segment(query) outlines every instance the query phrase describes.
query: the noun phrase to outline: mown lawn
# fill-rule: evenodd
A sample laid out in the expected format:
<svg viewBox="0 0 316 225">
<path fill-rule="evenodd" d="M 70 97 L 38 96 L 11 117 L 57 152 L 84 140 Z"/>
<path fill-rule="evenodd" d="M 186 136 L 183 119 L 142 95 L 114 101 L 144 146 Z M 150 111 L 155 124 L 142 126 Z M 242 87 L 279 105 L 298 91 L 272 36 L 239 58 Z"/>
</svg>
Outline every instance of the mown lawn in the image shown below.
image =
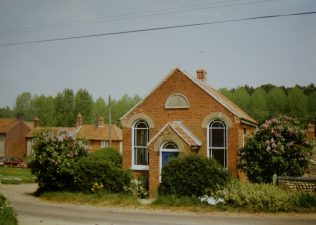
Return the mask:
<svg viewBox="0 0 316 225">
<path fill-rule="evenodd" d="M 35 182 L 35 178 L 31 173 L 30 169 L 20 168 L 4 167 L 0 167 L 0 183 L 5 184 L 16 184 L 29 183 L 33 183 Z"/>
</svg>

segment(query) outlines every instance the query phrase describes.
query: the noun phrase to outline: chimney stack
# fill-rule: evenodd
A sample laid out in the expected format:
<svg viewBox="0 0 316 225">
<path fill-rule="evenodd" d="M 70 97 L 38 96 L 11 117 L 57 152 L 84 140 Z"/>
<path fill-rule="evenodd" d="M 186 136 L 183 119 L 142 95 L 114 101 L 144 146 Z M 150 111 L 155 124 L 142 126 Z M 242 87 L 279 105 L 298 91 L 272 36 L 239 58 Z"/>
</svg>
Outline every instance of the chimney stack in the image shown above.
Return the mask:
<svg viewBox="0 0 316 225">
<path fill-rule="evenodd" d="M 98 119 L 98 127 L 103 127 L 104 125 L 104 119 L 101 115 Z"/>
<path fill-rule="evenodd" d="M 207 74 L 206 70 L 202 69 L 199 69 L 196 71 L 197 75 L 197 79 L 203 82 L 205 82 L 207 79 Z"/>
<path fill-rule="evenodd" d="M 316 135 L 315 130 L 315 126 L 311 121 L 308 125 L 308 132 L 307 130 L 308 135 L 310 138 L 314 138 Z"/>
<path fill-rule="evenodd" d="M 83 118 L 82 120 L 82 116 L 79 112 L 77 115 L 76 127 L 80 127 L 82 124 Z"/>
<path fill-rule="evenodd" d="M 40 123 L 40 121 L 38 117 L 36 116 L 33 120 L 33 124 L 34 128 L 35 128 L 39 127 Z"/>
</svg>

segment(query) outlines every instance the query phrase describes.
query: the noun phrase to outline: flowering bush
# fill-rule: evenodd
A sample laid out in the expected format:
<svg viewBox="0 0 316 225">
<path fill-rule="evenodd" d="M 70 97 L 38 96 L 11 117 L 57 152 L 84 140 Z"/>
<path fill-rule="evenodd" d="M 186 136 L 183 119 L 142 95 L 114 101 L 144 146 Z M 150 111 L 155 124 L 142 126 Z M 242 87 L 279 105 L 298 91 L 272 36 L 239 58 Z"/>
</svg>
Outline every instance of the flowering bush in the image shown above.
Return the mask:
<svg viewBox="0 0 316 225">
<path fill-rule="evenodd" d="M 96 193 L 96 192 L 100 192 L 100 191 L 104 190 L 104 185 L 101 183 L 96 182 L 94 183 L 93 184 L 91 188 L 91 192 Z"/>
<path fill-rule="evenodd" d="M 61 190 L 69 189 L 73 188 L 74 178 L 74 165 L 81 157 L 86 155 L 88 147 L 85 140 L 76 138 L 75 133 L 64 131 L 45 129 L 46 130 L 41 130 L 33 137 L 32 154 L 30 165 L 32 172 L 36 177 L 36 181 L 38 182 L 40 191 Z"/>
<path fill-rule="evenodd" d="M 148 193 L 145 187 L 144 186 L 143 182 L 139 179 L 135 179 L 137 178 L 131 180 L 129 186 L 125 186 L 124 189 L 125 192 L 131 194 L 136 197 L 140 198 L 144 198 L 148 197 Z"/>
<path fill-rule="evenodd" d="M 301 176 L 308 167 L 311 155 L 311 151 L 312 147 L 307 137 L 306 133 L 307 132 L 300 127 L 298 120 L 285 116 L 280 116 L 266 121 L 255 131 L 254 135 L 249 138 L 244 148 L 239 151 L 239 160 L 238 165 L 240 169 L 246 173 L 250 181 L 255 182 L 263 182 L 267 183 L 272 181 L 273 174 L 276 174 L 280 176 Z"/>
</svg>

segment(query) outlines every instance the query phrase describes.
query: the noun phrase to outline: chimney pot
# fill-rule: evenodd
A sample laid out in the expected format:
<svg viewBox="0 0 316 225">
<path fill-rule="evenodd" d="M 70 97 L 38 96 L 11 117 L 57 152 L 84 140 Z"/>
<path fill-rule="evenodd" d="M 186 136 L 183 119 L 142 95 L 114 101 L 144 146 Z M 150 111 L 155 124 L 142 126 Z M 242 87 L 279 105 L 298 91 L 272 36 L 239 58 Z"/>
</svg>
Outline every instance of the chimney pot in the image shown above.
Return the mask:
<svg viewBox="0 0 316 225">
<path fill-rule="evenodd" d="M 199 69 L 196 71 L 197 75 L 197 79 L 204 82 L 205 81 L 207 80 L 207 74 L 206 70 L 202 69 Z"/>
<path fill-rule="evenodd" d="M 40 122 L 39 118 L 36 116 L 33 120 L 33 124 L 34 128 L 35 128 L 39 127 L 40 123 L 39 125 Z"/>
<path fill-rule="evenodd" d="M 76 127 L 80 127 L 82 124 L 83 118 L 82 120 L 82 116 L 79 112 L 77 115 Z"/>
<path fill-rule="evenodd" d="M 98 120 L 98 127 L 103 127 L 104 125 L 104 119 L 101 115 Z"/>
</svg>

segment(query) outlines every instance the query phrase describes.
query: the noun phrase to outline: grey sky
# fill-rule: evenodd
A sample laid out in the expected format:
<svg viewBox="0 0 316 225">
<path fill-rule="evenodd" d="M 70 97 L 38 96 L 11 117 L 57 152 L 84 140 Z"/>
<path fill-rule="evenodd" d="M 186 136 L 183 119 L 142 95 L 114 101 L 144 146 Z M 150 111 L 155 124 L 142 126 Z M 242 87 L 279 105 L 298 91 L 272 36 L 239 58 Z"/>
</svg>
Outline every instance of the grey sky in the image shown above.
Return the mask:
<svg viewBox="0 0 316 225">
<path fill-rule="evenodd" d="M 268 83 L 279 85 L 292 86 L 296 84 L 305 85 L 316 82 L 316 14 L 308 15 L 224 23 L 193 27 L 125 34 L 10 46 L 0 46 L 0 107 L 13 106 L 16 96 L 26 91 L 39 95 L 55 95 L 67 87 L 76 91 L 80 88 L 85 88 L 96 98 L 101 96 L 106 99 L 109 94 L 118 99 L 124 94 L 145 96 L 172 68 L 179 67 L 193 75 L 198 68 L 205 68 L 208 72 L 208 83 L 215 88 L 230 88 L 247 84 L 254 87 Z M 217 21 L 269 15 L 316 11 L 316 0 L 158 0 L 88 0 L 56 0 L 52 1 L 38 0 L 0 0 L 0 45 L 11 43 L 132 30 L 196 23 Z"/>
</svg>

